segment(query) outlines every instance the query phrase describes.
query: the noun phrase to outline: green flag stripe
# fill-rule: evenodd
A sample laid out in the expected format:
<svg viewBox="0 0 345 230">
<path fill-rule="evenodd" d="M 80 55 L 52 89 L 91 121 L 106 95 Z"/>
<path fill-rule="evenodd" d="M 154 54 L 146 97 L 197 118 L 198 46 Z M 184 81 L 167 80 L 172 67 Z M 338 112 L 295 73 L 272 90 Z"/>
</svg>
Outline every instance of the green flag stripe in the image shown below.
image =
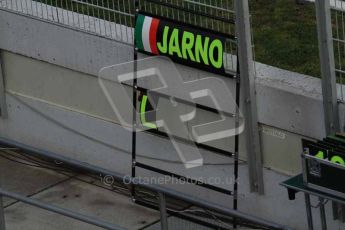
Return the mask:
<svg viewBox="0 0 345 230">
<path fill-rule="evenodd" d="M 135 30 L 135 34 L 136 46 L 139 50 L 144 50 L 143 42 L 142 37 L 142 32 L 145 16 L 139 14 L 137 18 Z"/>
</svg>

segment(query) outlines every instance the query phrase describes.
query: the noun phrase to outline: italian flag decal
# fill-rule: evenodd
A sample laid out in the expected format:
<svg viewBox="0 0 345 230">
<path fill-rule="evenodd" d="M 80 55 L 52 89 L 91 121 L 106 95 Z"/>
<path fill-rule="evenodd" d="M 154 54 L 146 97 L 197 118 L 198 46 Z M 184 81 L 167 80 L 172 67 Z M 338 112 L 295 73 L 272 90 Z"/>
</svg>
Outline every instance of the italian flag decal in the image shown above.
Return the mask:
<svg viewBox="0 0 345 230">
<path fill-rule="evenodd" d="M 158 19 L 143 15 L 139 14 L 136 22 L 135 33 L 136 45 L 139 50 L 145 51 L 154 54 L 159 54 L 157 47 L 157 33 L 160 20 Z"/>
</svg>

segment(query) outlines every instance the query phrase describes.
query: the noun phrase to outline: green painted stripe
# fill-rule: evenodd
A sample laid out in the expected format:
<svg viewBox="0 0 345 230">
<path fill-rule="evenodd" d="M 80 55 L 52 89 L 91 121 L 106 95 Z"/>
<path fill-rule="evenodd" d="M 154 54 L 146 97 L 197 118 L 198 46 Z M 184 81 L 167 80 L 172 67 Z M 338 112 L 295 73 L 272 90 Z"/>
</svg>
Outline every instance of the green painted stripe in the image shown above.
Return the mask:
<svg viewBox="0 0 345 230">
<path fill-rule="evenodd" d="M 142 35 L 143 26 L 145 18 L 145 16 L 140 14 L 139 14 L 137 18 L 135 29 L 135 33 L 136 47 L 140 50 L 144 50 Z"/>
<path fill-rule="evenodd" d="M 146 116 L 145 118 L 146 108 L 148 98 L 145 94 L 142 98 L 142 100 L 140 108 L 140 116 L 141 122 L 144 127 L 147 127 L 151 129 L 157 129 L 157 127 L 154 123 L 146 122 Z"/>
</svg>

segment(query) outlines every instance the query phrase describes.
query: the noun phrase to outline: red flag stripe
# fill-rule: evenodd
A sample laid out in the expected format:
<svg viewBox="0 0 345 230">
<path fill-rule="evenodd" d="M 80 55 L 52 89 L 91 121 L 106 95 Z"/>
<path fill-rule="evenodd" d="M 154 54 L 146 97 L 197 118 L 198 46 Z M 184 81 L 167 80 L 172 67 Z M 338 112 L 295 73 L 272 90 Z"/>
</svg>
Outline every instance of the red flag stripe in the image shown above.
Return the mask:
<svg viewBox="0 0 345 230">
<path fill-rule="evenodd" d="M 150 39 L 150 44 L 151 50 L 153 54 L 160 54 L 158 53 L 157 44 L 157 32 L 160 20 L 155 18 L 152 18 L 152 21 L 150 29 L 150 36 L 149 41 Z"/>
</svg>

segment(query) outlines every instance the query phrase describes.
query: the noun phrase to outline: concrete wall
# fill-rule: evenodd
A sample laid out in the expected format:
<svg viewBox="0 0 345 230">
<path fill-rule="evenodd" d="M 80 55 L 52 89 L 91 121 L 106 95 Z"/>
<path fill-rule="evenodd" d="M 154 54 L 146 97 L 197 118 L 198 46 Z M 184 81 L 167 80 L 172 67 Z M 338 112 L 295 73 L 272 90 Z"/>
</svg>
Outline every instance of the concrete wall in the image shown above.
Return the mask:
<svg viewBox="0 0 345 230">
<path fill-rule="evenodd" d="M 86 162 L 127 174 L 130 172 L 130 159 L 131 133 L 120 126 L 100 88 L 97 77 L 98 72 L 102 67 L 126 62 L 132 59 L 132 47 L 103 38 L 83 33 L 26 17 L 5 12 L 0 10 L 0 46 L 4 72 L 9 119 L 0 120 L 0 135 L 37 147 L 47 149 Z M 286 191 L 278 185 L 289 175 L 294 175 L 300 172 L 300 137 L 321 138 L 326 134 L 324 130 L 320 80 L 257 63 L 257 89 L 258 113 L 261 129 L 260 136 L 264 155 L 266 195 L 260 196 L 249 193 L 247 169 L 246 163 L 242 163 L 240 169 L 240 209 L 244 211 L 301 229 L 306 229 L 304 205 L 301 195 L 296 201 L 288 201 Z M 186 170 L 181 163 L 170 142 L 147 133 L 139 133 L 138 138 L 139 161 L 144 162 L 185 175 L 207 179 L 218 177 L 225 180 L 217 186 L 231 189 L 231 184 L 226 181 L 232 173 L 232 159 L 214 154 L 207 151 L 201 151 L 206 163 L 204 167 Z M 199 187 L 184 185 L 173 188 L 231 206 L 231 198 Z M 212 76 L 223 79 L 229 88 L 233 88 L 234 84 L 233 80 L 183 66 L 177 66 L 184 80 L 190 80 Z M 232 147 L 231 141 L 222 140 L 211 144 L 227 150 Z M 245 158 L 244 138 L 242 134 L 241 139 L 241 157 Z M 159 176 L 140 169 L 138 174 L 153 177 Z M 331 222 L 330 230 L 340 228 L 338 222 Z M 341 104 L 340 109 L 343 125 L 344 109 Z"/>
</svg>

